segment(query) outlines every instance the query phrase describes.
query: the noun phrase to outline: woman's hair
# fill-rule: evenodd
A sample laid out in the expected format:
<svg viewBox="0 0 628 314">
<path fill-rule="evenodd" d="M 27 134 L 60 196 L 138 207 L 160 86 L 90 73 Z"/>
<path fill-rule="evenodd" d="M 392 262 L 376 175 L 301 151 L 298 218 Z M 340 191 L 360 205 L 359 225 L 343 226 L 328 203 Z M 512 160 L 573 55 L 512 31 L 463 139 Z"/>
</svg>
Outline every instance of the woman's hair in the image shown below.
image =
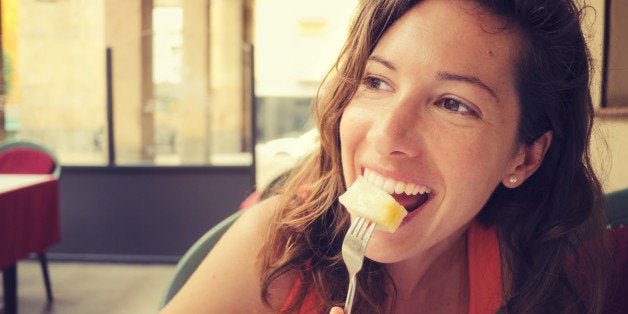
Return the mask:
<svg viewBox="0 0 628 314">
<path fill-rule="evenodd" d="M 589 149 L 594 113 L 590 92 L 591 59 L 581 28 L 581 12 L 572 0 L 530 1 L 475 0 L 483 7 L 504 20 L 507 28 L 514 28 L 520 33 L 524 47 L 519 57 L 516 82 L 521 112 L 518 130 L 519 141 L 530 146 L 539 136 L 550 130 L 554 133 L 552 142 L 539 169 L 518 188 L 512 189 L 499 186 L 479 216 L 479 221 L 487 225 L 496 225 L 503 250 L 503 262 L 510 273 L 504 274 L 509 282 L 505 287 L 506 299 L 505 312 L 510 313 L 597 313 L 602 311 L 605 289 L 604 264 L 608 260 L 603 239 L 599 236 L 606 224 L 603 208 L 603 195 L 601 187 L 591 165 Z"/>
<path fill-rule="evenodd" d="M 589 140 L 594 116 L 589 87 L 590 58 L 580 26 L 581 13 L 571 0 L 473 0 L 485 11 L 502 19 L 504 28 L 519 33 L 523 47 L 515 64 L 520 111 L 518 137 L 520 142 L 529 145 L 546 132 L 553 131 L 552 142 L 539 169 L 518 188 L 512 189 L 499 186 L 477 218 L 482 224 L 496 227 L 501 244 L 504 285 L 505 313 L 565 312 L 574 313 L 596 313 L 602 310 L 605 283 L 603 273 L 604 251 L 592 252 L 597 245 L 588 245 L 604 227 L 601 188 L 589 161 Z M 341 243 L 349 224 L 349 216 L 336 199 L 346 188 L 342 173 L 339 126 L 343 111 L 353 96 L 362 78 L 366 61 L 385 31 L 419 0 L 379 0 L 375 1 L 361 1 L 352 22 L 347 40 L 334 66 L 325 79 L 315 101 L 315 110 L 320 137 L 320 146 L 308 160 L 294 170 L 283 188 L 278 216 L 268 234 L 260 254 L 260 268 L 263 299 L 270 305 L 270 287 L 274 280 L 289 272 L 298 272 L 301 278 L 298 292 L 285 312 L 296 312 L 302 304 L 306 294 L 315 294 L 322 312 L 344 301 L 348 279 L 346 269 L 341 258 Z M 395 292 L 382 289 L 390 279 L 383 265 L 366 259 L 359 281 L 354 308 L 357 313 L 380 313 L 390 311 L 388 298 L 395 299 Z"/>
</svg>

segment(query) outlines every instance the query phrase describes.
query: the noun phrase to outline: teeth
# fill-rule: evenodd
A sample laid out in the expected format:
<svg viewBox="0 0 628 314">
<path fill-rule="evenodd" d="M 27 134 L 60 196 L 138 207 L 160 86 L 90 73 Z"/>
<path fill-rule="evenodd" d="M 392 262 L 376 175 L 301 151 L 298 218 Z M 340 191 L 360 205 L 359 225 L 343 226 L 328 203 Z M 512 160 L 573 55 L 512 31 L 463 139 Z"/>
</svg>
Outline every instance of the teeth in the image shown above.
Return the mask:
<svg viewBox="0 0 628 314">
<path fill-rule="evenodd" d="M 395 189 L 396 182 L 391 179 L 387 179 L 384 181 L 383 190 L 390 194 L 393 193 L 394 193 Z"/>
<path fill-rule="evenodd" d="M 420 193 L 421 189 L 421 186 L 414 186 L 412 191 L 412 195 L 416 195 L 416 194 Z"/>
<path fill-rule="evenodd" d="M 374 173 L 371 176 L 371 178 L 374 180 L 370 182 L 379 188 L 383 188 L 384 183 L 385 179 L 381 176 L 379 176 Z"/>
<path fill-rule="evenodd" d="M 418 193 L 417 190 L 417 186 L 411 183 L 407 183 L 406 185 L 405 192 L 406 194 L 411 195 L 416 195 Z"/>
<path fill-rule="evenodd" d="M 403 193 L 404 189 L 405 189 L 405 185 L 401 182 L 398 182 L 395 186 L 395 191 L 393 191 L 397 194 L 399 194 Z"/>
<path fill-rule="evenodd" d="M 364 172 L 364 177 L 367 181 L 381 189 L 390 194 L 399 194 L 404 193 L 408 195 L 413 195 L 429 193 L 432 191 L 425 186 L 421 185 L 416 185 L 412 183 L 408 183 L 400 181 L 396 181 L 390 178 L 386 178 L 366 168 Z"/>
</svg>

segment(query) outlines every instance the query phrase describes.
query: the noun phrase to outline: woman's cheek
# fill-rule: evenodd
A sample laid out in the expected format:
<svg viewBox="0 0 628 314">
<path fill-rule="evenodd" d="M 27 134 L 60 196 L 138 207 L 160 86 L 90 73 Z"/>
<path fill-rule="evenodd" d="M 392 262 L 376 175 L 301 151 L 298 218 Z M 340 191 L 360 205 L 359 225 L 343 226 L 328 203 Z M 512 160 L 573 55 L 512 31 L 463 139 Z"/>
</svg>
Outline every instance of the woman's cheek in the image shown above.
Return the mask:
<svg viewBox="0 0 628 314">
<path fill-rule="evenodd" d="M 352 181 L 357 175 L 357 171 L 355 161 L 357 151 L 368 129 L 367 123 L 361 119 L 359 113 L 349 105 L 345 110 L 341 119 L 340 126 L 341 158 L 345 180 Z"/>
</svg>

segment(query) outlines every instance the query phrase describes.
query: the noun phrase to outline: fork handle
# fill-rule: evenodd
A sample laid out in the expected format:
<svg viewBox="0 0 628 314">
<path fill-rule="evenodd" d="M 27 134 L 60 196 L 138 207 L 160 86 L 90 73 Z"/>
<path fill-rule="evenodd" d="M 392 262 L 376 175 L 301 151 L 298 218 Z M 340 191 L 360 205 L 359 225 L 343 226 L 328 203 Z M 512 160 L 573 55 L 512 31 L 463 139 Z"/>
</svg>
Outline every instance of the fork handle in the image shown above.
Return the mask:
<svg viewBox="0 0 628 314">
<path fill-rule="evenodd" d="M 349 286 L 345 304 L 345 311 L 347 314 L 351 314 L 351 311 L 355 294 L 356 284 L 356 276 L 354 275 L 349 277 Z"/>
</svg>

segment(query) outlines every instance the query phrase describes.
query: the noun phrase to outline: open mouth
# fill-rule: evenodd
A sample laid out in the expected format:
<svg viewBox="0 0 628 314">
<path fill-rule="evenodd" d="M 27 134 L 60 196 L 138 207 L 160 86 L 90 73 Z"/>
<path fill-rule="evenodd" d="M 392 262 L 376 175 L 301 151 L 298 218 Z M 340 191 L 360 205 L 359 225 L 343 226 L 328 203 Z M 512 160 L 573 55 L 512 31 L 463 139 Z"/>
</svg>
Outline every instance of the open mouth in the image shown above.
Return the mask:
<svg viewBox="0 0 628 314">
<path fill-rule="evenodd" d="M 428 200 L 431 189 L 423 185 L 418 185 L 406 182 L 394 180 L 390 178 L 387 178 L 369 169 L 364 169 L 364 178 L 370 183 L 388 193 L 401 205 L 410 213 L 418 208 Z"/>
<path fill-rule="evenodd" d="M 427 201 L 429 197 L 429 193 L 424 193 L 422 194 L 413 195 L 401 194 L 391 194 L 392 197 L 400 204 L 410 213 L 420 207 Z"/>
</svg>

